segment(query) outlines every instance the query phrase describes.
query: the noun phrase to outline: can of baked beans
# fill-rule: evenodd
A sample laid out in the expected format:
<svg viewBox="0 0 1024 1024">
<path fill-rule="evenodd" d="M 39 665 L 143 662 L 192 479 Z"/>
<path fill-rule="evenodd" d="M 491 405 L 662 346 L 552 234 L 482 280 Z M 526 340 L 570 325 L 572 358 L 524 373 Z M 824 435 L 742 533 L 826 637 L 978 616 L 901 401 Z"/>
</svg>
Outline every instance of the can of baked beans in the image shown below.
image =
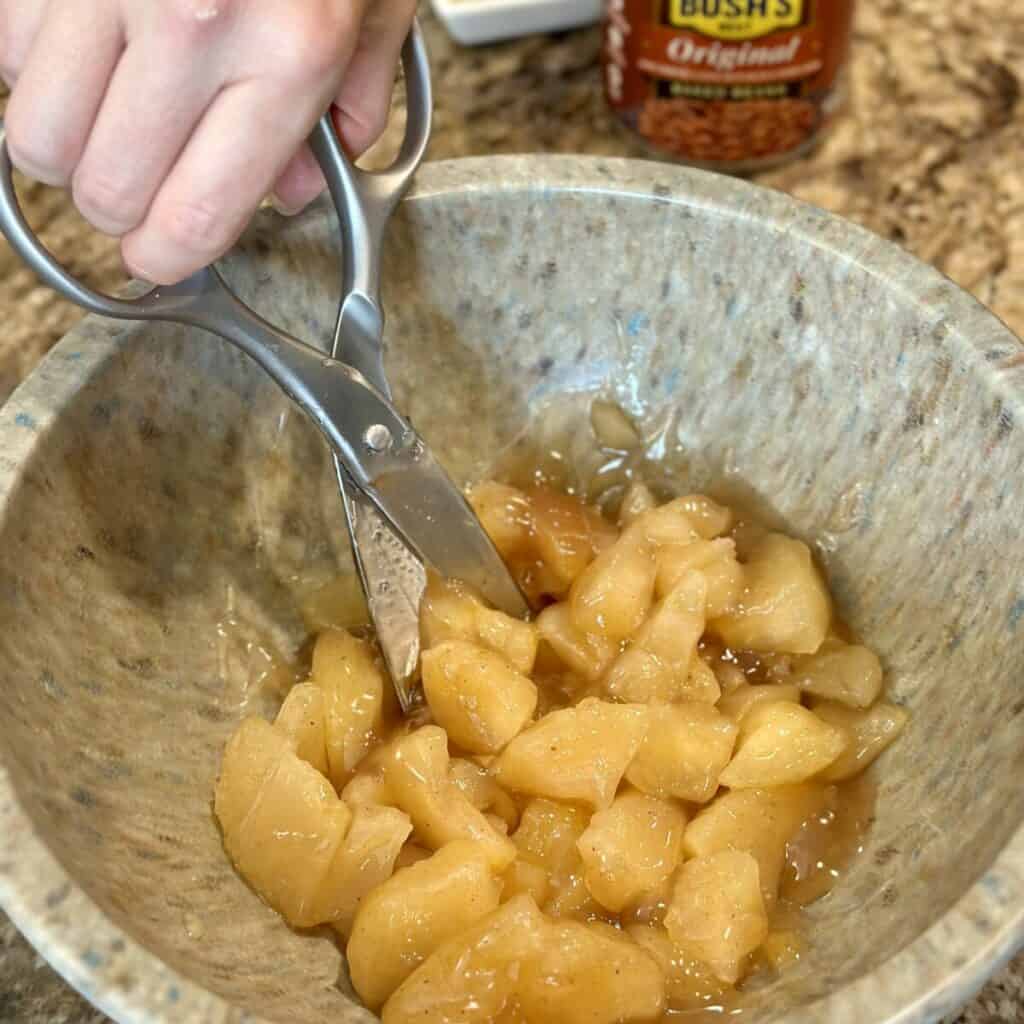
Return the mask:
<svg viewBox="0 0 1024 1024">
<path fill-rule="evenodd" d="M 603 61 L 606 97 L 621 120 L 659 153 L 687 163 L 739 174 L 775 165 L 805 153 L 817 141 L 842 104 L 845 93 L 845 70 L 852 30 L 854 0 L 607 0 Z"/>
</svg>

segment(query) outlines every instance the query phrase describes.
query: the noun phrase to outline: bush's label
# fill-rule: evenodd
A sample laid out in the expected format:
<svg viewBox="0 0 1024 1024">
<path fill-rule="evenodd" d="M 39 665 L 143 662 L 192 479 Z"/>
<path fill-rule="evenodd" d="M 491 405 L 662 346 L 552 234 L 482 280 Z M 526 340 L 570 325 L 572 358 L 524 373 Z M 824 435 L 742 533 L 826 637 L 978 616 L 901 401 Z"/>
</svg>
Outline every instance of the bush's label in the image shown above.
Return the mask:
<svg viewBox="0 0 1024 1024">
<path fill-rule="evenodd" d="M 690 30 L 714 39 L 725 40 L 752 40 L 782 29 L 799 27 L 804 21 L 805 0 L 667 0 L 667 22 L 671 26 Z"/>
<path fill-rule="evenodd" d="M 757 164 L 796 150 L 818 133 L 834 111 L 837 83 L 848 53 L 854 0 L 608 0 L 604 57 L 605 85 L 609 101 L 642 136 L 659 148 L 692 161 L 716 165 Z"/>
</svg>

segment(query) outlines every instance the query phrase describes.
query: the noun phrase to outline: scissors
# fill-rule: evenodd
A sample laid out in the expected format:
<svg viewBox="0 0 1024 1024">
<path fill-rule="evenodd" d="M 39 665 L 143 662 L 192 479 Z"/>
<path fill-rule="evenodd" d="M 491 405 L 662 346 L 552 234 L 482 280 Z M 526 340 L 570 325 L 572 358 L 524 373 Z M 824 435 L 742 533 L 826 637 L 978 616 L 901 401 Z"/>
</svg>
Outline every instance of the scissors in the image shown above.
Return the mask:
<svg viewBox="0 0 1024 1024">
<path fill-rule="evenodd" d="M 43 246 L 24 218 L 17 199 L 5 137 L 0 125 L 0 230 L 17 253 L 48 287 L 92 313 L 123 320 L 172 322 L 201 328 L 238 347 L 260 365 L 320 430 L 332 451 L 354 556 L 372 622 L 404 712 L 413 704 L 419 657 L 419 603 L 426 585 L 427 565 L 445 577 L 462 580 L 507 614 L 525 617 L 528 609 L 525 599 L 466 500 L 409 421 L 394 407 L 383 364 L 383 311 L 380 296 L 380 260 L 386 224 L 423 158 L 430 132 L 432 100 L 428 59 L 418 24 L 414 24 L 401 52 L 407 91 L 407 125 L 401 148 L 391 167 L 372 173 L 353 166 L 342 148 L 328 110 L 308 139 L 338 214 L 342 252 L 342 294 L 330 357 L 263 319 L 236 296 L 212 264 L 175 286 L 157 287 L 135 299 L 118 299 L 93 291 L 68 273 Z"/>
</svg>

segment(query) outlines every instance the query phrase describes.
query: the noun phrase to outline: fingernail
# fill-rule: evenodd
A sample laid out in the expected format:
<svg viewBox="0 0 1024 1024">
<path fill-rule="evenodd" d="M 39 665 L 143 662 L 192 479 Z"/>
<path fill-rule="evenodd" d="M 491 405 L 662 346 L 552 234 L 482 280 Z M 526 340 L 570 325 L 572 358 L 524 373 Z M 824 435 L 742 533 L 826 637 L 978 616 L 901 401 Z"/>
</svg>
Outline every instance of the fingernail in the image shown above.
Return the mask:
<svg viewBox="0 0 1024 1024">
<path fill-rule="evenodd" d="M 145 282 L 152 283 L 152 279 L 144 268 L 139 265 L 136 261 L 130 261 L 122 256 L 122 265 L 126 273 L 131 277 Z"/>
<path fill-rule="evenodd" d="M 305 209 L 306 204 L 292 205 L 285 204 L 277 195 L 272 193 L 267 200 L 270 206 L 279 214 L 286 217 L 292 217 L 297 215 Z"/>
<path fill-rule="evenodd" d="M 167 274 L 160 274 L 146 267 L 133 258 L 127 259 L 122 256 L 122 263 L 127 273 L 133 278 L 152 286 L 167 285 L 176 283 L 188 275 L 182 275 L 172 280 Z"/>
</svg>

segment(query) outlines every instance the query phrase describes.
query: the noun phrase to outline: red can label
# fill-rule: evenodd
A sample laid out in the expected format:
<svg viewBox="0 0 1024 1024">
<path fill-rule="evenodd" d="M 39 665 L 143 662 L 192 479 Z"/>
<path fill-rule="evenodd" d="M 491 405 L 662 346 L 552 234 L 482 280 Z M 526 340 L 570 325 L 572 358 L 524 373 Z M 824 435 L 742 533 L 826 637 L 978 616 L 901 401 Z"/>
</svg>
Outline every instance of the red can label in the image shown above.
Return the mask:
<svg viewBox="0 0 1024 1024">
<path fill-rule="evenodd" d="M 609 0 L 604 47 L 605 88 L 609 103 L 651 144 L 688 161 L 730 165 L 766 161 L 799 149 L 819 132 L 835 106 L 836 86 L 848 53 L 854 0 Z"/>
</svg>

